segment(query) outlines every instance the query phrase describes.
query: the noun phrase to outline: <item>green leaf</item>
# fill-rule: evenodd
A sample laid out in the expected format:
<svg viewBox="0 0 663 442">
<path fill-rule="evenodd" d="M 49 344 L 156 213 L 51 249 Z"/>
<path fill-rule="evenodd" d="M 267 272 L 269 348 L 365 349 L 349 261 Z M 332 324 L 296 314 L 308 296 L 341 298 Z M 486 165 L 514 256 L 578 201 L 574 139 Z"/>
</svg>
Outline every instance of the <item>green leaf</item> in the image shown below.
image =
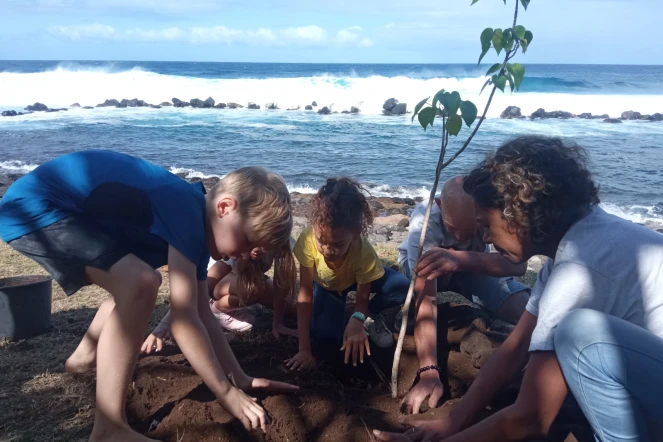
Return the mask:
<svg viewBox="0 0 663 442">
<path fill-rule="evenodd" d="M 508 51 L 512 50 L 514 45 L 514 41 L 513 34 L 511 29 L 505 29 L 503 33 L 502 43 L 503 47 L 506 51 Z"/>
<path fill-rule="evenodd" d="M 478 2 L 480 0 L 473 0 L 471 4 L 471 6 Z"/>
<path fill-rule="evenodd" d="M 506 66 L 507 71 L 511 74 L 513 74 L 513 65 L 511 63 L 507 63 Z"/>
<path fill-rule="evenodd" d="M 527 8 L 530 2 L 530 0 L 520 0 L 521 3 L 525 10 L 527 10 Z"/>
<path fill-rule="evenodd" d="M 482 46 L 482 50 L 487 50 L 485 49 L 490 48 L 491 40 L 493 38 L 494 30 L 491 28 L 486 28 L 481 34 L 480 39 Z"/>
<path fill-rule="evenodd" d="M 424 105 L 430 97 L 427 97 L 427 98 L 419 102 L 415 107 L 411 122 L 412 122 L 419 112 Z"/>
<path fill-rule="evenodd" d="M 492 42 L 493 46 L 497 53 L 499 55 L 503 47 L 503 33 L 502 29 L 499 28 L 495 30 L 492 38 Z"/>
<path fill-rule="evenodd" d="M 533 39 L 533 33 L 530 31 L 526 31 L 524 37 L 524 38 L 527 42 L 528 46 L 530 45 Z"/>
<path fill-rule="evenodd" d="M 489 46 L 487 49 L 482 50 L 482 52 L 479 59 L 478 64 L 480 64 L 483 58 L 488 52 L 490 48 Z"/>
<path fill-rule="evenodd" d="M 461 102 L 461 98 L 458 92 L 455 91 L 451 93 L 444 93 L 440 101 L 444 107 L 446 112 L 450 115 L 452 114 L 456 114 L 459 108 Z"/>
<path fill-rule="evenodd" d="M 514 88 L 514 83 L 515 85 L 514 79 L 511 73 L 507 73 L 507 80 L 508 80 L 511 92 L 513 92 Z"/>
<path fill-rule="evenodd" d="M 462 120 L 460 116 L 456 114 L 451 114 L 448 118 L 446 125 L 447 132 L 451 135 L 456 136 L 460 131 L 462 127 Z"/>
<path fill-rule="evenodd" d="M 475 105 L 470 101 L 463 101 L 460 106 L 461 115 L 467 126 L 470 127 L 476 119 L 478 111 Z"/>
<path fill-rule="evenodd" d="M 491 66 L 489 70 L 487 71 L 486 76 L 488 76 L 500 70 L 500 69 L 502 65 L 501 63 L 495 63 L 495 64 Z"/>
<path fill-rule="evenodd" d="M 512 74 L 515 81 L 515 86 L 518 91 L 523 80 L 525 73 L 525 68 L 522 64 L 514 63 L 512 66 L 512 71 L 509 72 Z"/>
<path fill-rule="evenodd" d="M 526 30 L 525 26 L 519 25 L 514 28 L 513 32 L 516 38 L 517 38 L 520 40 L 524 39 L 524 38 Z"/>
<path fill-rule="evenodd" d="M 493 83 L 494 84 L 503 92 L 506 85 L 507 77 L 503 75 L 498 77 L 497 75 L 493 75 L 492 79 Z"/>
<path fill-rule="evenodd" d="M 442 96 L 443 96 L 445 92 L 444 88 L 436 93 L 433 99 L 433 103 L 432 107 L 436 109 L 438 108 L 438 104 L 441 100 Z"/>
<path fill-rule="evenodd" d="M 421 110 L 418 115 L 418 119 L 422 127 L 426 130 L 428 125 L 432 126 L 436 115 L 436 108 L 428 107 Z"/>
</svg>

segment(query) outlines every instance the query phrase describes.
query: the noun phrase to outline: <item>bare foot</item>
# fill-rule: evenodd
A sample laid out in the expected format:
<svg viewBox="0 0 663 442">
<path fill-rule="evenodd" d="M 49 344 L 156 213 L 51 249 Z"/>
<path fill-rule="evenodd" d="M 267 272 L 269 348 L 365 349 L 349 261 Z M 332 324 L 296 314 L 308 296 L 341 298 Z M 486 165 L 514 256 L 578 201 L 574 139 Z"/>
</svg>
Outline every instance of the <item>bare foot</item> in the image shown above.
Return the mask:
<svg viewBox="0 0 663 442">
<path fill-rule="evenodd" d="M 85 354 L 81 351 L 77 350 L 67 359 L 64 365 L 66 372 L 72 374 L 81 374 L 90 372 L 95 370 L 96 366 L 96 352 Z"/>
<path fill-rule="evenodd" d="M 156 440 L 148 438 L 140 434 L 129 428 L 116 428 L 111 431 L 98 430 L 94 428 L 88 442 L 160 442 Z"/>
</svg>

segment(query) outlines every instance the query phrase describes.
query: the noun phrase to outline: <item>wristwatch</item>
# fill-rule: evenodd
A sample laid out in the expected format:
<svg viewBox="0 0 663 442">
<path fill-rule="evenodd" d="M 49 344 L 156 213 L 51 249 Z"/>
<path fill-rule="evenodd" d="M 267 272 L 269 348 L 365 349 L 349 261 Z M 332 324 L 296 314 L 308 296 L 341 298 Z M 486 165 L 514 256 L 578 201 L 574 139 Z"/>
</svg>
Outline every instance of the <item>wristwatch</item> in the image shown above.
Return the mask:
<svg viewBox="0 0 663 442">
<path fill-rule="evenodd" d="M 367 320 L 366 315 L 360 312 L 354 312 L 351 317 L 356 319 L 363 323 Z"/>
</svg>

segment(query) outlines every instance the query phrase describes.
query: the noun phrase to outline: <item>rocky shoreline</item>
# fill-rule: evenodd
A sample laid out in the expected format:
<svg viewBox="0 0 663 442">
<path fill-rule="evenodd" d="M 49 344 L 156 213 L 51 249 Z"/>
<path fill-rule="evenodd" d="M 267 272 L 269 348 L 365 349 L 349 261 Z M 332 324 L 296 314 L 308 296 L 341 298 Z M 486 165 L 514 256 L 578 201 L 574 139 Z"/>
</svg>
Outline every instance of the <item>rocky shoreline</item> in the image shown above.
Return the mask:
<svg viewBox="0 0 663 442">
<path fill-rule="evenodd" d="M 123 99 L 119 101 L 115 99 L 109 99 L 95 106 L 82 106 L 78 103 L 73 103 L 69 108 L 79 108 L 89 110 L 106 107 L 123 108 L 129 108 L 142 107 L 156 109 L 167 107 L 183 108 L 188 107 L 204 109 L 239 109 L 244 108 L 254 110 L 262 109 L 260 105 L 250 102 L 245 106 L 234 102 L 222 103 L 217 103 L 211 96 L 204 100 L 196 98 L 189 101 L 184 101 L 177 98 L 157 104 L 151 104 L 139 99 Z M 68 111 L 68 108 L 50 108 L 42 103 L 38 102 L 24 108 L 24 112 L 12 110 L 3 111 L 0 116 L 7 117 L 14 117 L 39 112 L 49 113 L 53 112 Z M 407 103 L 400 103 L 396 98 L 389 98 L 383 105 L 383 115 L 403 115 L 407 113 Z M 315 112 L 322 115 L 336 114 L 340 112 L 333 110 L 333 105 L 318 107 L 317 101 L 304 105 L 303 110 Z M 341 110 L 341 114 L 360 114 L 362 110 L 352 105 L 349 109 Z M 265 103 L 264 110 L 280 110 L 277 103 Z M 288 111 L 299 111 L 303 107 L 297 106 L 284 109 Z"/>
<path fill-rule="evenodd" d="M 611 118 L 608 114 L 596 115 L 589 113 L 574 114 L 570 112 L 562 111 L 554 111 L 548 112 L 541 107 L 527 117 L 522 115 L 520 107 L 514 106 L 508 106 L 500 115 L 500 119 L 525 119 L 529 118 L 530 120 L 541 119 L 599 119 L 606 123 L 622 123 L 622 121 L 630 121 L 637 120 L 641 121 L 658 122 L 663 121 L 663 113 L 643 114 L 631 110 L 623 112 L 619 118 Z"/>
</svg>

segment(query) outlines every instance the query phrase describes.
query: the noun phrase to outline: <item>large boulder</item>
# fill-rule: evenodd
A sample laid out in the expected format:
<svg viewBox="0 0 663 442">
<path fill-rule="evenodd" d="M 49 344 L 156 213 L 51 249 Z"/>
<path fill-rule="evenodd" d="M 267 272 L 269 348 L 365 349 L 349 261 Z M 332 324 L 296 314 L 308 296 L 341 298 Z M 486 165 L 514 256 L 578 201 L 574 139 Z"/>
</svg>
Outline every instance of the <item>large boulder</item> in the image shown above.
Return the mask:
<svg viewBox="0 0 663 442">
<path fill-rule="evenodd" d="M 295 107 L 290 107 L 285 110 L 289 111 L 295 111 L 300 109 L 301 108 L 299 105 Z"/>
<path fill-rule="evenodd" d="M 149 107 L 155 109 L 161 109 L 162 107 L 163 106 L 150 104 Z"/>
<path fill-rule="evenodd" d="M 582 113 L 578 115 L 578 118 L 585 119 L 592 119 L 594 118 L 592 114 L 593 113 Z"/>
<path fill-rule="evenodd" d="M 546 113 L 545 109 L 541 108 L 540 108 L 531 114 L 529 118 L 531 119 L 542 118 L 546 118 L 547 113 Z"/>
<path fill-rule="evenodd" d="M 95 107 L 119 107 L 117 106 L 121 103 L 118 100 L 114 99 L 106 99 L 104 103 L 100 104 L 99 104 Z"/>
<path fill-rule="evenodd" d="M 44 112 L 50 113 L 64 111 L 68 111 L 68 109 L 66 108 L 59 108 L 61 109 L 55 108 L 50 108 L 52 109 L 48 109 Z"/>
<path fill-rule="evenodd" d="M 325 106 L 318 110 L 319 115 L 320 114 L 327 115 L 331 114 L 331 110 L 327 107 Z"/>
<path fill-rule="evenodd" d="M 75 108 L 79 108 L 82 106 L 78 103 L 74 103 L 69 107 Z"/>
<path fill-rule="evenodd" d="M 162 102 L 160 105 L 160 106 L 164 107 L 168 107 L 173 105 L 172 104 L 171 102 Z"/>
<path fill-rule="evenodd" d="M 608 119 L 610 118 L 608 114 L 603 114 L 601 115 L 595 115 L 591 118 L 596 119 Z"/>
<path fill-rule="evenodd" d="M 318 106 L 317 102 L 315 101 L 313 101 L 311 105 L 311 106 L 316 107 Z"/>
<path fill-rule="evenodd" d="M 231 109 L 241 108 L 245 107 L 237 103 L 235 103 L 229 102 L 231 103 L 227 103 L 227 107 Z"/>
<path fill-rule="evenodd" d="M 663 121 L 663 114 L 659 113 L 654 113 L 656 114 L 651 115 L 649 119 L 651 121 Z"/>
<path fill-rule="evenodd" d="M 142 100 L 139 100 L 135 98 L 130 100 L 124 99 L 122 100 L 117 107 L 125 108 L 126 107 L 146 107 L 150 105 L 146 103 Z"/>
<path fill-rule="evenodd" d="M 623 122 L 619 119 L 613 118 L 608 118 L 603 120 L 604 123 L 610 123 L 614 124 L 618 123 L 622 123 Z"/>
<path fill-rule="evenodd" d="M 509 106 L 501 113 L 500 118 L 503 119 L 517 119 L 521 117 L 521 110 L 519 107 L 515 106 Z"/>
<path fill-rule="evenodd" d="M 247 108 L 248 109 L 260 109 L 260 105 L 258 105 L 252 102 L 249 102 Z"/>
<path fill-rule="evenodd" d="M 350 113 L 355 114 L 357 114 L 361 112 L 361 110 L 359 108 L 352 106 L 350 110 Z"/>
<path fill-rule="evenodd" d="M 389 98 L 391 99 L 386 100 L 383 105 L 383 110 L 388 111 L 392 111 L 390 110 L 400 102 L 398 100 L 394 98 Z"/>
<path fill-rule="evenodd" d="M 215 105 L 215 101 L 212 97 L 208 97 L 204 102 L 203 108 L 213 108 Z"/>
<path fill-rule="evenodd" d="M 405 103 L 397 103 L 391 110 L 391 115 L 402 115 L 406 114 L 407 110 L 407 104 Z"/>
<path fill-rule="evenodd" d="M 37 102 L 33 105 L 29 105 L 23 110 L 32 111 L 48 111 L 49 108 L 45 105 L 41 103 Z"/>
<path fill-rule="evenodd" d="M 81 108 L 84 109 L 88 109 L 86 110 L 93 109 L 95 108 L 91 106 L 85 106 Z"/>
<path fill-rule="evenodd" d="M 12 110 L 8 110 L 10 111 L 4 111 L 0 114 L 4 117 L 11 117 L 16 116 L 18 115 L 16 111 Z"/>
<path fill-rule="evenodd" d="M 626 111 L 621 114 L 621 119 L 624 120 L 636 120 L 642 115 L 638 112 L 630 111 Z"/>
<path fill-rule="evenodd" d="M 573 118 L 576 116 L 575 115 L 569 112 L 563 111 L 561 111 L 557 110 L 559 111 L 554 111 L 546 113 L 546 118 L 551 118 L 566 119 Z"/>
<path fill-rule="evenodd" d="M 190 104 L 189 102 L 185 102 L 176 98 L 174 98 L 170 101 L 172 101 L 174 107 L 181 108 L 185 107 L 190 106 Z"/>
<path fill-rule="evenodd" d="M 277 104 L 275 103 L 269 103 L 265 104 L 265 109 L 270 110 L 275 110 L 279 109 Z"/>
<path fill-rule="evenodd" d="M 312 105 L 306 105 L 305 108 L 305 110 L 311 110 L 313 109 Z"/>
<path fill-rule="evenodd" d="M 219 103 L 215 105 L 215 108 L 221 109 L 225 109 L 227 107 L 226 104 L 227 103 Z"/>
<path fill-rule="evenodd" d="M 191 107 L 196 108 L 202 108 L 204 107 L 204 103 L 202 100 L 195 98 L 191 100 L 190 99 L 190 103 Z"/>
</svg>

